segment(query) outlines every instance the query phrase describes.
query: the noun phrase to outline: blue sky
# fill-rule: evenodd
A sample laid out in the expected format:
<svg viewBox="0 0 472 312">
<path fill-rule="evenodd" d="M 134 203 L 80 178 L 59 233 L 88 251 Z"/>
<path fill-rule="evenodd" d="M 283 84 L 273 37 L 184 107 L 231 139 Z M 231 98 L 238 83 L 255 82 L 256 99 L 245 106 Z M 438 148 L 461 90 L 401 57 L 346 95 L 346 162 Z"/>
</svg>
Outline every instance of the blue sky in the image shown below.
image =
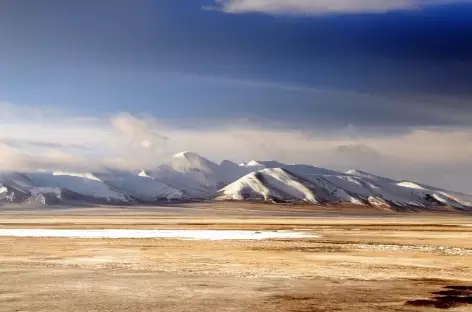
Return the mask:
<svg viewBox="0 0 472 312">
<path fill-rule="evenodd" d="M 63 125 L 59 121 L 79 118 L 107 120 L 100 130 L 114 124 L 108 121 L 123 112 L 137 118 L 153 119 L 165 129 L 194 129 L 224 133 L 228 129 L 257 129 L 257 135 L 246 148 L 251 151 L 238 157 L 285 157 L 287 161 L 311 161 L 309 156 L 291 158 L 286 155 L 302 152 L 289 150 L 259 154 L 255 152 L 269 131 L 285 131 L 310 138 L 343 137 L 342 145 L 368 145 L 379 154 L 393 154 L 391 150 L 382 148 L 388 140 L 406 135 L 418 139 L 418 131 L 429 131 L 433 139 L 436 131 L 445 143 L 456 140 L 442 137 L 444 133 L 463 138 L 467 143 L 472 117 L 472 2 L 439 0 L 372 1 L 366 0 L 328 1 L 214 0 L 111 1 L 101 0 L 72 1 L 52 0 L 1 0 L 0 5 L 0 102 L 6 103 L 3 108 L 3 139 L 11 142 L 5 127 L 31 122 L 44 127 L 52 122 L 46 117 L 53 115 L 58 128 Z M 471 150 L 464 150 L 462 159 L 439 158 L 430 164 L 440 166 L 442 170 L 471 163 Z M 366 165 L 346 158 L 342 166 Z M 383 162 L 371 169 L 388 174 Z M 323 165 L 336 165 L 321 159 L 313 158 L 312 162 Z M 210 157 L 225 158 L 224 151 L 215 151 Z M 50 130 L 45 137 L 33 137 L 39 141 L 50 141 Z M 411 166 L 422 163 L 422 157 L 418 156 Z M 180 142 L 175 148 L 192 149 Z M 20 140 L 31 141 L 25 131 Z M 419 155 L 428 149 L 415 151 Z"/>
<path fill-rule="evenodd" d="M 395 114 L 395 107 L 386 108 L 380 101 L 363 105 L 330 96 L 280 87 L 276 85 L 299 86 L 332 91 L 350 91 L 400 98 L 406 102 L 414 94 L 433 94 L 439 97 L 451 95 L 469 98 L 472 84 L 472 4 L 451 4 L 431 6 L 418 10 L 365 13 L 304 15 L 251 13 L 227 14 L 217 10 L 201 10 L 206 6 L 219 6 L 212 1 L 82 1 L 72 3 L 68 1 L 16 1 L 3 0 L 0 12 L 0 35 L 2 42 L 0 53 L 0 99 L 17 104 L 58 106 L 82 113 L 103 114 L 113 111 L 147 112 L 162 118 L 229 118 L 264 115 L 268 118 L 293 122 L 323 120 L 351 123 L 371 122 L 373 116 L 380 123 L 439 124 L 449 122 L 409 115 L 406 121 L 402 110 Z M 292 107 L 289 112 L 279 112 L 286 106 Z M 468 107 L 457 107 L 459 112 Z M 247 83 L 231 83 L 239 80 Z"/>
</svg>

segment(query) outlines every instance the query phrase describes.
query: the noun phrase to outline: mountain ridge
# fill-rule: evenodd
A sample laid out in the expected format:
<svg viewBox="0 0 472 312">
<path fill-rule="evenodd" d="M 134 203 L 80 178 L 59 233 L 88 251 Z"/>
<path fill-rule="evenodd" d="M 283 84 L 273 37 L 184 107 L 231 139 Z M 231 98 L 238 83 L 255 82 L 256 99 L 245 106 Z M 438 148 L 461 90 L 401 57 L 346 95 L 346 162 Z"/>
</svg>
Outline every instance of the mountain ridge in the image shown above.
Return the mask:
<svg viewBox="0 0 472 312">
<path fill-rule="evenodd" d="M 342 172 L 314 166 L 301 164 L 288 165 L 277 161 L 251 161 L 239 164 L 226 160 L 218 164 L 195 153 L 184 152 L 173 155 L 168 163 L 163 164 L 152 170 L 146 169 L 137 172 L 109 169 L 98 172 L 37 171 L 33 172 L 0 172 L 0 204 L 54 204 L 58 203 L 69 204 L 81 202 L 89 204 L 154 204 L 164 201 L 209 200 L 257 200 L 271 202 L 284 202 L 332 205 L 343 204 L 366 205 L 379 208 L 400 209 L 404 208 L 427 209 L 448 206 L 461 210 L 472 210 L 472 195 L 446 190 L 411 181 L 390 179 L 358 170 Z"/>
</svg>

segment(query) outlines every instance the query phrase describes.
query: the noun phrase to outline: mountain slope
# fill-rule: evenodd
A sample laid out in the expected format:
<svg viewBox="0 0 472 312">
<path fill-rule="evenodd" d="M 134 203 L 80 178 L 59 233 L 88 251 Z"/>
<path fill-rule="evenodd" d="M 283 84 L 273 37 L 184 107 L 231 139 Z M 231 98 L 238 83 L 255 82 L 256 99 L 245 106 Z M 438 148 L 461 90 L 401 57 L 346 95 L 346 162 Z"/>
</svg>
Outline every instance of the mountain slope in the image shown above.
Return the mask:
<svg viewBox="0 0 472 312">
<path fill-rule="evenodd" d="M 449 192 L 437 188 L 426 186 L 420 186 L 412 182 L 398 181 L 357 171 L 350 171 L 346 173 L 330 174 L 317 174 L 313 172 L 324 172 L 320 168 L 296 165 L 285 165 L 284 168 L 276 168 L 264 169 L 248 174 L 218 191 L 217 200 L 234 200 L 257 199 L 272 201 L 293 201 L 330 204 L 347 203 L 392 208 L 396 207 L 425 209 L 445 205 L 460 209 L 472 209 L 472 196 L 464 194 Z"/>
<path fill-rule="evenodd" d="M 218 164 L 210 161 L 194 153 L 188 152 L 183 152 L 173 156 L 171 162 L 160 166 L 156 169 L 145 173 L 150 177 L 158 181 L 165 183 L 174 188 L 182 191 L 184 198 L 191 199 L 211 199 L 216 195 L 218 190 L 241 177 L 249 173 L 254 171 L 254 169 L 241 167 L 234 163 L 226 160 Z"/>
<path fill-rule="evenodd" d="M 238 200 L 245 199 L 258 199 L 280 201 L 293 199 L 315 203 L 318 203 L 312 190 L 306 186 L 295 176 L 280 168 L 274 169 L 264 169 L 260 171 L 251 173 L 220 190 L 219 195 L 219 199 L 234 199 Z"/>
<path fill-rule="evenodd" d="M 130 202 L 130 198 L 124 194 L 112 189 L 93 175 L 89 173 L 82 174 L 78 173 L 50 172 L 34 172 L 30 173 L 5 173 L 0 175 L 0 184 L 8 190 L 8 197 L 3 198 L 4 201 L 11 202 L 22 202 L 31 197 L 41 197 L 43 201 L 52 201 L 56 203 L 59 201 L 79 201 L 101 203 L 121 203 Z"/>
<path fill-rule="evenodd" d="M 397 180 L 382 177 L 358 170 L 351 170 L 345 173 L 309 165 L 298 164 L 290 165 L 274 161 L 250 161 L 239 165 L 227 160 L 217 164 L 194 153 L 184 152 L 173 156 L 170 161 L 151 170 L 144 169 L 140 172 L 107 169 L 100 172 L 84 173 L 56 171 L 52 172 L 8 172 L 0 173 L 0 203 L 54 204 L 58 203 L 67 204 L 87 203 L 92 204 L 122 204 L 155 203 L 172 200 L 206 200 L 210 199 L 229 200 L 243 200 L 254 199 L 275 202 L 300 202 L 316 204 L 340 204 L 344 203 L 375 206 L 384 209 L 427 209 L 445 206 L 449 206 L 459 209 L 472 209 L 472 195 L 448 191 L 411 181 Z"/>
</svg>

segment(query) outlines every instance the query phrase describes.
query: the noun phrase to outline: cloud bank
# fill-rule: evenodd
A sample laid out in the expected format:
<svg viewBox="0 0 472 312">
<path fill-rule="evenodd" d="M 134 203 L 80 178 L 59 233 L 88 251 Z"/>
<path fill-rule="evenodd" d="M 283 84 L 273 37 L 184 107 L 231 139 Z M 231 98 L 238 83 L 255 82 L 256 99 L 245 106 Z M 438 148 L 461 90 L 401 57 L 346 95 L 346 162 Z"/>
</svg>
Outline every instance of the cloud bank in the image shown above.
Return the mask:
<svg viewBox="0 0 472 312">
<path fill-rule="evenodd" d="M 364 12 L 371 13 L 378 13 L 396 10 L 408 10 L 421 8 L 430 5 L 456 3 L 470 3 L 470 0 L 289 0 L 215 0 L 217 8 L 229 13 L 263 13 L 279 15 L 279 14 L 316 15 L 328 13 L 360 13 Z"/>
<path fill-rule="evenodd" d="M 381 130 L 375 128 L 350 126 L 336 130 L 320 128 L 297 130 L 287 127 L 231 122 L 219 124 L 210 128 L 192 128 L 187 124 L 165 123 L 149 115 L 138 116 L 125 113 L 118 113 L 107 117 L 90 118 L 42 114 L 34 118 L 0 117 L 0 171 L 20 170 L 37 170 L 92 171 L 113 168 L 135 170 L 142 168 L 152 168 L 168 161 L 173 154 L 183 151 L 193 151 L 214 161 L 230 160 L 240 162 L 254 159 L 277 160 L 288 163 L 305 163 L 338 170 L 358 169 L 396 178 L 403 178 L 464 192 L 471 193 L 472 159 L 472 127 L 453 128 L 447 127 Z M 25 108 L 9 105 L 10 114 Z"/>
</svg>

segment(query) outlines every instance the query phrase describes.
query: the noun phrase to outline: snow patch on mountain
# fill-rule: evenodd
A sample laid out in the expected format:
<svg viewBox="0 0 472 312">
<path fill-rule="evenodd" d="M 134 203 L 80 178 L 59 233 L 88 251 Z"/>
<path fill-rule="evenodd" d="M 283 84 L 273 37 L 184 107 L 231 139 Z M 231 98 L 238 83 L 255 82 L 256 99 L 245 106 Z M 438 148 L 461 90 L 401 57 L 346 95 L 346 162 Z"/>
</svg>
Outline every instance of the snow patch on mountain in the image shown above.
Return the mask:
<svg viewBox="0 0 472 312">
<path fill-rule="evenodd" d="M 415 183 L 411 182 L 400 182 L 396 184 L 399 186 L 415 189 L 421 190 L 425 190 L 425 188 Z"/>
</svg>

